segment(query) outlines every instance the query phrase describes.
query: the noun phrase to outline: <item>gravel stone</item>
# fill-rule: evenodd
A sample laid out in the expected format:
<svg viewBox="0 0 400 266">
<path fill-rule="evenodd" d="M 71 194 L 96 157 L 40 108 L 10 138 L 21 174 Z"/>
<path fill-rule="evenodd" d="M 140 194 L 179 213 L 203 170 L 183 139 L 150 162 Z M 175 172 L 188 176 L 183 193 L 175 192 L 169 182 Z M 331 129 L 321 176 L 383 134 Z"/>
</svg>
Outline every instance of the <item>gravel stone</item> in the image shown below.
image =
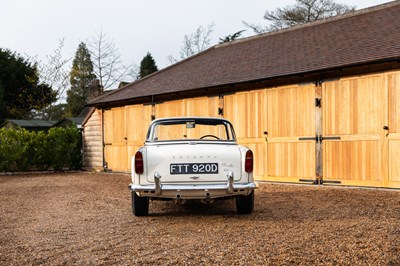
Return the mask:
<svg viewBox="0 0 400 266">
<path fill-rule="evenodd" d="M 127 187 L 130 182 L 130 175 L 95 173 L 63 173 L 57 174 L 0 176 L 0 265 L 85 265 L 92 264 L 115 265 L 319 265 L 400 265 L 400 190 L 367 189 L 319 186 L 261 183 L 256 192 L 254 212 L 250 215 L 237 215 L 234 200 L 217 201 L 210 206 L 197 202 L 188 202 L 183 205 L 176 205 L 170 202 L 150 201 L 150 215 L 146 217 L 136 217 L 132 215 L 130 193 Z"/>
</svg>

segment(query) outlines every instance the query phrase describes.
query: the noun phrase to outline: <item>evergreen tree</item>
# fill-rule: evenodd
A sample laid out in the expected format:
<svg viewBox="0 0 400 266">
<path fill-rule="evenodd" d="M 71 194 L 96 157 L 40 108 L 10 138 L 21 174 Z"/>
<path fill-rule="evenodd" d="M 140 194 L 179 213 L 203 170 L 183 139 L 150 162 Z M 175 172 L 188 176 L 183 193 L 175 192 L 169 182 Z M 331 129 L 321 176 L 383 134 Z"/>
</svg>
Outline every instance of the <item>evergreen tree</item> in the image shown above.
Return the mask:
<svg viewBox="0 0 400 266">
<path fill-rule="evenodd" d="M 155 61 L 150 53 L 148 52 L 146 56 L 142 59 L 140 66 L 139 77 L 137 78 L 142 78 L 148 75 L 157 71 L 158 71 Z"/>
<path fill-rule="evenodd" d="M 5 117 L 5 111 L 4 104 L 5 106 L 4 99 L 4 88 L 0 79 L 0 123 L 2 123 Z"/>
<path fill-rule="evenodd" d="M 56 121 L 61 119 L 65 117 L 65 111 L 67 104 L 63 103 L 52 106 L 52 110 L 51 115 L 50 114 L 49 120 L 53 120 Z"/>
<path fill-rule="evenodd" d="M 44 83 L 39 83 L 39 72 L 36 64 L 33 64 L 16 53 L 0 48 L 0 120 L 9 119 L 24 119 L 33 117 L 34 113 L 49 105 L 51 102 L 55 101 L 55 97 L 50 87 Z"/>
<path fill-rule="evenodd" d="M 89 91 L 89 87 L 90 83 L 95 77 L 93 70 L 93 63 L 92 63 L 89 51 L 86 46 L 85 43 L 81 42 L 78 47 L 75 56 L 70 74 L 70 80 L 71 88 L 67 92 L 67 108 L 66 112 L 68 116 L 75 117 L 79 115 L 84 108 L 88 101 Z"/>
</svg>

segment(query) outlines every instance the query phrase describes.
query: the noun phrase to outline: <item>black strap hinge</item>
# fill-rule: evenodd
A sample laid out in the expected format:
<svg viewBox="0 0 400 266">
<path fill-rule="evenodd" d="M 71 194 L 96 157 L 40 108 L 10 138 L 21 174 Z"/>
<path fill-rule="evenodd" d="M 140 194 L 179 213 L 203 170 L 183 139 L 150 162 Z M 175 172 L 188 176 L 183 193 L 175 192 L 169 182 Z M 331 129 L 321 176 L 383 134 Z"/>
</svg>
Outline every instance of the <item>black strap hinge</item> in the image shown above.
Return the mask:
<svg viewBox="0 0 400 266">
<path fill-rule="evenodd" d="M 321 105 L 321 99 L 319 98 L 315 98 L 315 107 L 319 107 L 320 109 Z"/>
</svg>

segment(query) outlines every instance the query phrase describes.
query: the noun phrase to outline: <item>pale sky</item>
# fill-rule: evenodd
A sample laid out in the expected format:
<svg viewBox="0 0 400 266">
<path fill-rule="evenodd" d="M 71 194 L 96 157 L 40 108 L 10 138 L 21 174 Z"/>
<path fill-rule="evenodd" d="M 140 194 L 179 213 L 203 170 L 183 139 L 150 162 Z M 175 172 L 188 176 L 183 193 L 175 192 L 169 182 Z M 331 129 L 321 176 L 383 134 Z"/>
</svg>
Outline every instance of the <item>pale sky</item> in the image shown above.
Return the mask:
<svg viewBox="0 0 400 266">
<path fill-rule="evenodd" d="M 283 0 L 279 1 L 265 0 L 202 0 L 198 1 L 188 0 L 64 0 L 0 0 L 0 48 L 6 48 L 24 55 L 34 56 L 44 61 L 46 55 L 50 55 L 57 46 L 60 39 L 64 38 L 63 57 L 72 59 L 80 42 L 89 40 L 102 30 L 113 40 L 121 55 L 125 64 L 139 64 L 148 51 L 152 54 L 159 68 L 163 68 L 168 65 L 167 55 L 172 55 L 179 59 L 179 52 L 184 35 L 193 33 L 201 25 L 206 26 L 214 22 L 213 44 L 218 43 L 219 38 L 227 36 L 245 28 L 242 21 L 258 24 L 266 24 L 263 16 L 266 10 L 274 10 L 278 7 L 282 7 L 293 4 L 295 0 Z M 361 0 L 343 1 L 339 0 L 335 2 L 355 5 L 358 9 L 391 2 L 387 0 Z M 254 35 L 249 28 L 244 35 L 248 36 Z"/>
</svg>

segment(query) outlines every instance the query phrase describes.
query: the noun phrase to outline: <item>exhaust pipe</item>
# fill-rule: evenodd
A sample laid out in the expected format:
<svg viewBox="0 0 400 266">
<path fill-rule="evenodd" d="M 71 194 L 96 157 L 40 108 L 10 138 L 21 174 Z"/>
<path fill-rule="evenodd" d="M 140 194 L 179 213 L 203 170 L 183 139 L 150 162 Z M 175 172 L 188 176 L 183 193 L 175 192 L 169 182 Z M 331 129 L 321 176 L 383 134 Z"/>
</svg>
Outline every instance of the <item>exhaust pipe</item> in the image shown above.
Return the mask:
<svg viewBox="0 0 400 266">
<path fill-rule="evenodd" d="M 177 194 L 175 199 L 173 199 L 173 203 L 180 205 L 184 204 L 185 202 L 186 204 L 186 200 L 181 198 L 181 195 Z"/>
<path fill-rule="evenodd" d="M 205 199 L 201 199 L 201 201 L 203 204 L 207 204 L 208 205 L 213 203 L 214 201 L 214 199 L 211 199 L 210 196 L 211 196 L 209 192 L 206 192 L 205 194 L 206 198 Z"/>
</svg>

